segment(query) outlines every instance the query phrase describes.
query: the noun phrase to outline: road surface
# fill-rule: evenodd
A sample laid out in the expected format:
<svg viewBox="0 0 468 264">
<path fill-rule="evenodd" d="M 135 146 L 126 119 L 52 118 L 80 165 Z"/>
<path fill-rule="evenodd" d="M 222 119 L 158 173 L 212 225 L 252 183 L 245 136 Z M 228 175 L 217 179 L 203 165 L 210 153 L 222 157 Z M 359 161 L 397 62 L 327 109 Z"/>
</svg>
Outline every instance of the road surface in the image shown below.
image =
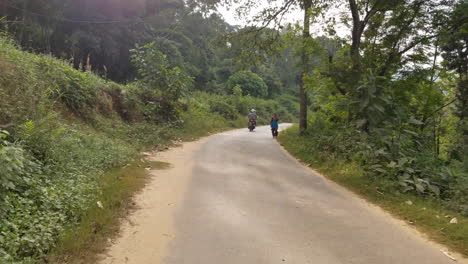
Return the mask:
<svg viewBox="0 0 468 264">
<path fill-rule="evenodd" d="M 135 200 L 139 207 L 122 226 L 121 236 L 115 240 L 102 260 L 102 264 L 119 263 L 158 264 L 272 264 L 276 263 L 315 264 L 435 264 L 456 263 L 441 252 L 442 247 L 427 241 L 416 232 L 374 206 L 370 205 L 344 189 L 316 174 L 290 157 L 270 135 L 269 128 L 261 127 L 251 134 L 245 129 L 227 132 L 209 137 L 197 142 L 188 143 L 164 153 L 156 154 L 154 159 L 170 162 L 173 168 L 165 171 L 153 171 L 153 180 Z"/>
</svg>

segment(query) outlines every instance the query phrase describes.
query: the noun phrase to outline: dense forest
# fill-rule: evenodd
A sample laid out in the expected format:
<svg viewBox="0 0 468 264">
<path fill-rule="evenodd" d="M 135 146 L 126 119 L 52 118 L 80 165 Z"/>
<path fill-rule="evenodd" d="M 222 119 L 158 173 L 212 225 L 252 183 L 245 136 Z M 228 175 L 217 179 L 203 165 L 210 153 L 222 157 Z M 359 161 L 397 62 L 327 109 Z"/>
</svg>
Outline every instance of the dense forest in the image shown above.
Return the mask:
<svg viewBox="0 0 468 264">
<path fill-rule="evenodd" d="M 139 150 L 179 137 L 245 125 L 245 116 L 251 108 L 258 109 L 260 118 L 278 112 L 283 121 L 299 121 L 298 133 L 294 135 L 303 151 L 312 153 L 315 160 L 338 159 L 342 162 L 357 164 L 376 185 L 379 193 L 408 193 L 437 201 L 456 212 L 468 216 L 468 2 L 464 0 L 362 0 L 336 1 L 290 0 L 272 1 L 264 10 L 253 16 L 247 10 L 256 5 L 254 0 L 207 0 L 203 1 L 159 0 L 112 1 L 108 0 L 0 0 L 0 199 L 0 261 L 35 261 L 52 250 L 65 227 L 76 224 L 97 193 L 96 175 L 109 168 L 121 165 L 136 155 Z M 220 5 L 242 4 L 238 15 L 248 16 L 248 27 L 228 25 L 216 10 Z M 284 23 L 284 17 L 301 10 L 304 19 L 294 23 Z M 338 9 L 340 16 L 331 15 Z"/>
<path fill-rule="evenodd" d="M 157 48 L 167 56 L 171 66 L 176 66 L 194 78 L 194 88 L 198 90 L 221 93 L 226 93 L 224 85 L 232 74 L 241 70 L 250 70 L 262 77 L 269 88 L 269 97 L 279 94 L 285 88 L 292 90 L 298 76 L 278 75 L 277 68 L 283 61 L 271 60 L 262 64 L 250 65 L 239 62 L 235 57 L 242 51 L 242 44 L 236 42 L 232 36 L 230 41 L 223 38 L 224 34 L 238 31 L 237 27 L 229 25 L 216 13 L 209 14 L 196 12 L 182 1 L 173 0 L 133 1 L 6 1 L 2 3 L 2 13 L 5 17 L 2 26 L 26 50 L 50 54 L 68 61 L 77 69 L 85 70 L 86 67 L 91 67 L 93 71 L 104 77 L 117 82 L 126 82 L 134 80 L 137 76 L 136 69 L 131 61 L 131 50 L 137 46 L 155 42 Z M 282 87 L 285 83 L 290 87 Z"/>
</svg>

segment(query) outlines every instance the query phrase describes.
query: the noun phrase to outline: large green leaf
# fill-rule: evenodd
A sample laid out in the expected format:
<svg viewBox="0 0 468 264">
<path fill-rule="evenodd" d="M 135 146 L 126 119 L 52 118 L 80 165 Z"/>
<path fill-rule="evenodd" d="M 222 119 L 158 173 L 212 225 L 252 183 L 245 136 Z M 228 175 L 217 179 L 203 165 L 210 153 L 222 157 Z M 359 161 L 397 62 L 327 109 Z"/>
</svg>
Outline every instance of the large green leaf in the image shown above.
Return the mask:
<svg viewBox="0 0 468 264">
<path fill-rule="evenodd" d="M 409 118 L 408 123 L 418 125 L 422 125 L 425 123 L 419 120 L 414 119 L 410 119 Z"/>
<path fill-rule="evenodd" d="M 425 189 L 423 185 L 419 183 L 415 183 L 416 190 L 421 193 L 424 193 Z"/>
<path fill-rule="evenodd" d="M 440 196 L 440 191 L 439 187 L 436 186 L 431 184 L 429 184 L 427 185 L 429 190 L 433 192 L 435 195 Z"/>
</svg>

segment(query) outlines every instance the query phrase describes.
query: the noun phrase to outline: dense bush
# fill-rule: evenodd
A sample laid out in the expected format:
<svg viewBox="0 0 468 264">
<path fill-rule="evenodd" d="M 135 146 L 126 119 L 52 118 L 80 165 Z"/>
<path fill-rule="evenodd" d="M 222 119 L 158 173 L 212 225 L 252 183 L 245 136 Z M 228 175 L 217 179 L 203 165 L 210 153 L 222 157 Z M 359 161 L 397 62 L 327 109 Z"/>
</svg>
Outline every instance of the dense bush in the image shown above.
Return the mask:
<svg viewBox="0 0 468 264">
<path fill-rule="evenodd" d="M 382 189 L 392 192 L 411 192 L 416 194 L 427 195 L 447 201 L 448 206 L 468 216 L 467 197 L 468 175 L 457 169 L 446 165 L 442 159 L 434 159 L 430 149 L 424 149 L 421 144 L 417 144 L 418 139 L 417 135 L 408 132 L 401 136 L 399 142 L 394 141 L 393 143 L 385 130 L 372 131 L 372 137 L 353 126 L 340 125 L 326 120 L 320 113 L 316 113 L 309 123 L 310 127 L 303 137 L 307 137 L 305 151 L 317 153 L 311 156 L 319 163 L 323 163 L 329 160 L 340 160 L 357 163 L 374 182 L 380 185 Z M 414 143 L 419 146 L 419 150 L 415 151 Z M 406 145 L 401 143 L 406 141 Z"/>
<path fill-rule="evenodd" d="M 234 87 L 238 86 L 242 89 L 243 95 L 250 95 L 256 97 L 266 97 L 268 94 L 268 86 L 261 77 L 254 73 L 250 71 L 239 71 L 231 76 L 228 80 L 226 84 L 228 91 L 232 91 Z"/>
<path fill-rule="evenodd" d="M 137 87 L 132 91 L 136 93 L 141 103 L 141 111 L 148 121 L 172 121 L 177 119 L 182 111 L 179 99 L 187 92 L 192 83 L 192 79 L 184 72 L 177 67 L 171 67 L 166 56 L 156 48 L 155 43 L 151 43 L 133 50 L 132 51 L 132 60 L 138 69 L 139 79 Z"/>
<path fill-rule="evenodd" d="M 73 69 L 65 62 L 47 55 L 36 55 L 21 51 L 12 41 L 5 37 L 0 37 L 0 81 L 0 122 L 13 125 L 33 119 L 39 119 L 55 107 L 60 108 L 62 104 L 70 111 L 83 117 L 87 117 L 94 108 L 99 107 L 104 110 L 103 106 L 108 106 L 105 110 L 109 112 L 109 103 L 113 109 L 113 100 L 118 98 L 108 98 L 103 95 L 124 89 L 122 85 L 106 81 L 89 72 L 81 72 Z M 109 100 L 112 102 L 103 102 Z"/>
<path fill-rule="evenodd" d="M 198 92 L 191 95 L 191 99 L 188 104 L 192 104 L 202 108 L 206 111 L 218 113 L 228 119 L 235 119 L 240 118 L 244 120 L 244 124 L 251 109 L 256 109 L 260 124 L 268 124 L 273 114 L 278 113 L 282 122 L 293 122 L 296 120 L 295 116 L 291 114 L 289 110 L 285 108 L 282 104 L 275 100 L 258 98 L 250 96 L 232 95 L 217 95 Z"/>
<path fill-rule="evenodd" d="M 42 78 L 48 79 L 53 86 L 49 88 L 52 97 L 60 99 L 67 107 L 76 112 L 82 111 L 82 110 L 93 106 L 96 104 L 97 88 L 95 84 L 87 73 L 83 73 L 75 70 L 66 65 L 62 62 L 41 56 L 38 61 L 38 66 L 42 71 Z"/>
<path fill-rule="evenodd" d="M 278 103 L 283 107 L 291 114 L 294 116 L 299 116 L 299 103 L 298 103 L 296 98 L 292 96 L 284 95 L 285 96 L 281 96 L 278 100 Z"/>
<path fill-rule="evenodd" d="M 0 204 L 2 215 L 0 219 L 0 247 L 4 252 L 4 259 L 20 260 L 26 257 L 34 257 L 43 255 L 53 246 L 59 235 L 66 225 L 76 222 L 80 213 L 87 208 L 97 193 L 97 185 L 96 176 L 101 170 L 118 165 L 134 156 L 135 150 L 125 143 L 96 133 L 83 133 L 83 127 L 59 126 L 57 120 L 50 119 L 41 124 L 36 124 L 30 121 L 19 127 L 12 136 L 18 143 L 9 143 L 6 139 L 6 133 L 2 132 L 2 146 L 0 147 L 1 181 L 2 200 Z"/>
<path fill-rule="evenodd" d="M 17 120 L 25 121 L 30 118 L 34 118 L 41 114 L 39 109 L 47 106 L 44 101 L 44 98 L 48 97 L 47 86 L 45 82 L 39 78 L 41 74 L 38 70 L 35 63 L 37 56 L 20 51 L 10 39 L 4 37 L 0 37 L 0 114 L 0 124 L 14 125 Z M 22 62 L 22 65 L 17 62 Z"/>
<path fill-rule="evenodd" d="M 6 139 L 9 135 L 9 133 L 5 131 L 0 131 L 0 201 L 0 215 L 3 215 L 4 209 L 3 204 L 5 196 L 11 191 L 20 190 L 26 182 L 22 175 L 31 174 L 29 170 L 37 167 L 37 164 L 26 156 L 24 149 L 7 141 Z"/>
<path fill-rule="evenodd" d="M 212 112 L 220 114 L 220 115 L 229 120 L 235 119 L 237 118 L 239 114 L 236 109 L 232 105 L 227 103 L 228 102 L 220 101 L 211 101 L 210 104 L 210 109 Z"/>
</svg>

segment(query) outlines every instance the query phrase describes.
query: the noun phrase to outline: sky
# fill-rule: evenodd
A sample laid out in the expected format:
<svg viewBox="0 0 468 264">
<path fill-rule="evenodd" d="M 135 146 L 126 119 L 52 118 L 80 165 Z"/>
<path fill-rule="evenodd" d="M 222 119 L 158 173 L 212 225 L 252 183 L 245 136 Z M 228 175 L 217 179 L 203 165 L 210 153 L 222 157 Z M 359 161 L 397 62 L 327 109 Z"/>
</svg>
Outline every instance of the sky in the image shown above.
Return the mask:
<svg viewBox="0 0 468 264">
<path fill-rule="evenodd" d="M 223 6 L 218 8 L 218 12 L 223 16 L 225 21 L 232 25 L 247 26 L 247 19 L 243 18 L 239 18 L 236 14 L 236 8 L 241 5 L 234 5 L 229 7 Z M 302 22 L 304 17 L 303 11 L 298 8 L 293 9 L 288 12 L 284 19 L 284 23 L 289 23 Z M 338 23 L 335 28 L 338 36 L 345 38 L 350 36 L 351 29 L 342 23 Z M 334 17 L 338 21 L 342 13 L 346 13 L 347 11 L 345 7 L 339 8 L 334 8 L 327 11 L 327 18 Z M 256 8 L 251 11 L 249 17 L 253 16 L 269 6 L 268 0 L 259 0 Z M 324 34 L 323 25 L 317 24 L 311 26 L 311 33 L 315 36 L 319 36 Z"/>
<path fill-rule="evenodd" d="M 218 7 L 218 12 L 224 17 L 225 21 L 232 25 L 238 25 L 245 26 L 246 24 L 246 19 L 242 19 L 236 16 L 236 8 L 237 8 L 241 5 L 237 4 L 239 5 L 233 5 L 229 7 L 223 6 L 219 8 Z M 285 22 L 288 22 L 293 23 L 303 18 L 303 13 L 299 10 L 294 10 L 289 12 L 289 13 L 285 18 Z M 267 0 L 259 0 L 259 2 L 258 6 L 251 11 L 251 15 L 258 13 L 265 8 L 267 8 L 269 5 Z"/>
<path fill-rule="evenodd" d="M 337 22 L 335 28 L 337 36 L 341 38 L 351 40 L 351 28 L 340 21 L 340 17 L 344 15 L 349 17 L 350 13 L 347 5 L 341 5 L 343 6 L 332 8 L 327 11 L 326 16 L 328 18 L 334 17 Z M 236 8 L 240 5 L 236 5 L 229 8 L 223 7 L 218 8 L 218 12 L 224 17 L 225 21 L 232 25 L 237 25 L 244 26 L 248 25 L 246 19 L 242 19 L 236 16 Z M 293 23 L 298 22 L 302 23 L 303 19 L 303 11 L 298 9 L 289 12 L 285 19 L 285 23 Z M 319 24 L 311 24 L 311 35 L 314 37 L 322 36 L 326 36 L 323 25 Z M 258 0 L 258 6 L 253 10 L 252 10 L 250 15 L 253 15 L 268 7 L 269 6 L 268 2 L 272 0 Z M 443 61 L 440 55 L 437 59 L 437 62 Z M 433 52 L 433 50 L 429 49 L 428 52 Z M 408 54 L 411 54 L 411 50 Z"/>
</svg>

